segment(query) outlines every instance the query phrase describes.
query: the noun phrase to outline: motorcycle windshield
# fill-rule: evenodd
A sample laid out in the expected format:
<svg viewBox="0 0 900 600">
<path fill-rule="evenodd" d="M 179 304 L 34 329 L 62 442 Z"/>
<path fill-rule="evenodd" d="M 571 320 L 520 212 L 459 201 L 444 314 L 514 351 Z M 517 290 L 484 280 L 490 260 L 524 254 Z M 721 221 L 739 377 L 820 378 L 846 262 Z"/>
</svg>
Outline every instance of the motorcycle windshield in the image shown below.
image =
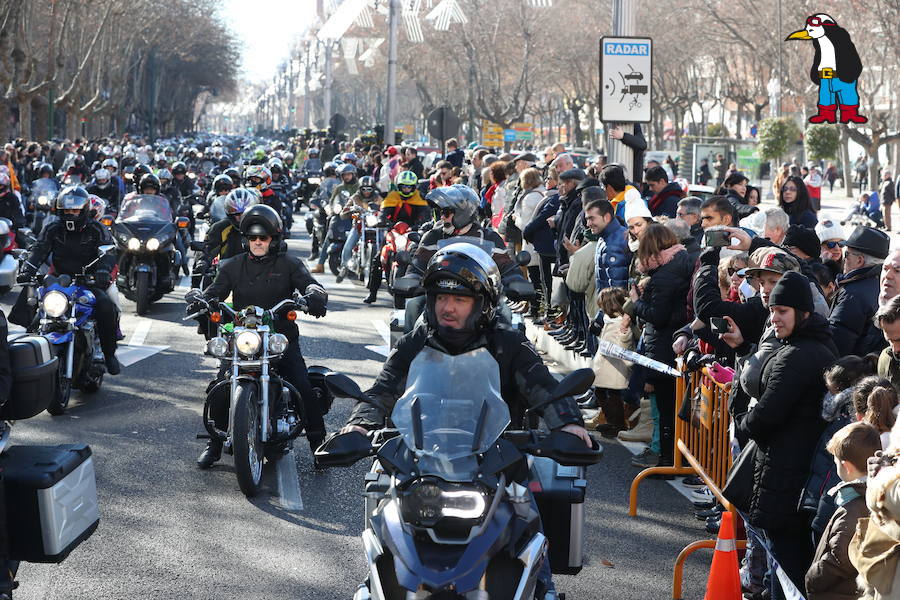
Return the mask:
<svg viewBox="0 0 900 600">
<path fill-rule="evenodd" d="M 59 189 L 57 182 L 51 178 L 42 178 L 34 181 L 31 185 L 31 191 L 32 195 L 51 194 L 55 196 Z"/>
<path fill-rule="evenodd" d="M 472 475 L 477 469 L 476 455 L 489 449 L 511 422 L 509 410 L 501 395 L 499 365 L 490 353 L 483 348 L 452 357 L 426 346 L 410 364 L 405 392 L 395 405 L 391 418 L 407 446 L 419 456 L 421 470 L 451 480 L 459 480 Z"/>
<path fill-rule="evenodd" d="M 117 222 L 156 221 L 172 222 L 173 218 L 171 208 L 167 199 L 163 197 L 155 195 L 135 195 L 125 200 L 118 215 Z"/>
</svg>

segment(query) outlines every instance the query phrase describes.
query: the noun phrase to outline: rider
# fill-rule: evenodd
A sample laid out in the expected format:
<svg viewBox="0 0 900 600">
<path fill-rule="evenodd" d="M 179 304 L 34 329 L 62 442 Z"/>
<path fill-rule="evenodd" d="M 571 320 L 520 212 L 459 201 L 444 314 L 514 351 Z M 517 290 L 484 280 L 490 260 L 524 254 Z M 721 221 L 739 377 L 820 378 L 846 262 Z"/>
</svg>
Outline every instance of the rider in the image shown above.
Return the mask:
<svg viewBox="0 0 900 600">
<path fill-rule="evenodd" d="M 499 323 L 495 315 L 500 297 L 500 274 L 490 257 L 476 246 L 462 243 L 449 246 L 436 253 L 428 265 L 424 283 L 427 298 L 426 319 L 411 332 L 403 336 L 387 359 L 374 384 L 365 394 L 378 399 L 389 412 L 405 390 L 406 378 L 412 361 L 426 346 L 454 356 L 485 347 L 499 364 L 502 397 L 509 404 L 512 428 L 528 427 L 525 412 L 527 408 L 545 405 L 539 409 L 549 429 L 565 431 L 579 437 L 590 448 L 593 444 L 583 425 L 580 409 L 571 397 L 549 402 L 557 383 L 530 341 L 518 330 Z M 370 403 L 357 402 L 342 433 L 356 431 L 364 433 L 385 427 L 387 415 Z M 553 589 L 549 565 L 546 560 L 539 577 L 545 588 Z"/>
<path fill-rule="evenodd" d="M 310 147 L 308 153 L 308 158 L 303 163 L 302 168 L 303 174 L 319 174 L 322 170 L 322 163 L 319 157 L 319 150 L 314 147 Z"/>
<path fill-rule="evenodd" d="M 173 185 L 177 187 L 181 197 L 186 198 L 190 196 L 199 196 L 202 191 L 196 183 L 196 182 L 187 176 L 187 166 L 183 161 L 178 161 L 172 165 Z"/>
<path fill-rule="evenodd" d="M 280 199 L 271 188 L 272 177 L 268 168 L 263 165 L 250 165 L 245 172 L 245 187 L 255 189 L 259 192 L 261 203 L 272 207 L 280 216 L 282 207 Z"/>
<path fill-rule="evenodd" d="M 353 214 L 364 213 L 368 210 L 378 210 L 380 202 L 380 195 L 375 186 L 374 178 L 370 176 L 360 177 L 358 191 L 349 199 L 342 209 L 340 215 L 342 219 L 351 218 Z M 342 265 L 341 270 L 336 278 L 336 282 L 340 283 L 346 275 L 347 271 L 346 266 L 352 254 L 352 250 L 358 241 L 360 233 L 356 227 L 351 227 L 346 241 L 343 247 L 341 259 Z"/>
<path fill-rule="evenodd" d="M 113 183 L 111 173 L 105 168 L 100 168 L 94 174 L 94 182 L 85 189 L 89 194 L 93 194 L 105 200 L 110 207 L 118 207 L 120 198 L 118 186 Z"/>
<path fill-rule="evenodd" d="M 415 174 L 410 171 L 402 171 L 395 177 L 395 184 L 397 189 L 389 192 L 381 205 L 383 218 L 393 224 L 400 221 L 406 222 L 413 228 L 418 228 L 422 223 L 431 219 L 432 215 L 428 203 L 421 196 L 417 188 L 418 180 Z"/>
<path fill-rule="evenodd" d="M 167 198 L 171 207 L 173 214 L 178 215 L 182 199 L 178 187 L 172 184 L 172 173 L 167 169 L 161 169 L 156 175 L 160 184 L 160 189 L 159 194 Z"/>
<path fill-rule="evenodd" d="M 132 172 L 133 193 L 140 194 L 141 182 L 144 176 L 151 173 L 149 166 L 142 164 L 137 164 Z"/>
<path fill-rule="evenodd" d="M 20 270 L 17 281 L 23 285 L 31 282 L 39 267 L 48 257 L 52 255 L 52 266 L 56 275 L 80 276 L 88 264 L 97 261 L 94 269 L 95 285 L 89 286 L 96 298 L 93 314 L 96 320 L 98 333 L 105 360 L 107 372 L 112 375 L 120 374 L 121 367 L 115 355 L 117 318 L 115 306 L 105 291 L 111 283 L 111 272 L 116 263 L 115 255 L 111 253 L 98 258 L 98 250 L 101 245 L 113 245 L 113 240 L 107 227 L 90 217 L 92 208 L 89 195 L 82 187 L 70 186 L 63 189 L 56 199 L 56 210 L 60 219 L 45 227 L 32 248 L 31 254 Z"/>
<path fill-rule="evenodd" d="M 307 299 L 309 314 L 318 318 L 326 315 L 327 293 L 310 274 L 305 265 L 296 258 L 287 255 L 286 245 L 281 242 L 282 228 L 281 219 L 272 208 L 264 205 L 255 205 L 245 212 L 240 224 L 241 234 L 247 241 L 248 251 L 221 263 L 214 282 L 203 294 L 207 300 L 223 300 L 231 294 L 236 311 L 252 305 L 266 309 L 291 296 L 297 290 L 309 295 Z M 295 323 L 285 318 L 275 321 L 274 329 L 288 337 L 289 345 L 279 362 L 279 374 L 297 389 L 303 399 L 308 443 L 313 452 L 325 438 L 325 425 L 317 398 L 310 385 L 305 364 L 298 341 L 299 333 Z M 198 460 L 199 468 L 210 468 L 221 456 L 222 442 L 212 438 Z M 196 307 L 188 307 L 189 312 L 196 312 Z"/>
<path fill-rule="evenodd" d="M 328 259 L 327 249 L 331 239 L 338 239 L 352 229 L 352 221 L 349 217 L 349 213 L 345 216 L 343 211 L 330 221 L 323 250 L 318 256 L 318 262 L 310 271 L 315 274 L 324 273 L 324 264 Z M 359 186 L 356 176 L 356 167 L 351 164 L 341 164 L 336 170 L 341 182 L 333 187 L 328 202 L 333 203 L 341 200 L 341 195 L 345 194 L 350 197 L 357 193 Z"/>
<path fill-rule="evenodd" d="M 236 187 L 232 179 L 227 174 L 223 174 L 215 177 L 213 181 L 212 189 L 207 197 L 206 205 L 208 208 L 208 212 L 214 223 L 226 218 L 224 207 L 225 197 Z"/>
<path fill-rule="evenodd" d="M 209 260 L 216 256 L 223 260 L 242 253 L 245 251 L 239 227 L 242 215 L 250 207 L 259 203 L 258 197 L 250 190 L 243 188 L 239 188 L 229 192 L 225 195 L 223 209 L 227 217 L 214 223 L 208 231 L 204 241 L 204 256 Z"/>
<path fill-rule="evenodd" d="M 350 163 L 346 163 L 339 166 L 336 172 L 340 178 L 341 182 L 332 189 L 329 201 L 332 202 L 339 197 L 342 192 L 347 192 L 351 197 L 358 192 L 360 185 L 357 179 L 357 170 L 356 166 Z"/>
<path fill-rule="evenodd" d="M 25 226 L 25 218 L 22 209 L 21 203 L 18 197 L 14 192 L 12 188 L 10 177 L 5 173 L 0 172 L 0 216 L 9 220 L 12 224 L 14 229 L 18 229 Z"/>
</svg>

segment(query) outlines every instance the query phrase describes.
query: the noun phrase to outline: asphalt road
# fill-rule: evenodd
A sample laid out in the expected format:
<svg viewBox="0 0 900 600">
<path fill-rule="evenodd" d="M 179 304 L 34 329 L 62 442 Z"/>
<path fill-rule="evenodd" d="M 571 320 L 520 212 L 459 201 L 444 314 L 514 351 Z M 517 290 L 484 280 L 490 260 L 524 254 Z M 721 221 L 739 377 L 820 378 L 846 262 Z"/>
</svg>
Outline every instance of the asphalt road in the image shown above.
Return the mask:
<svg viewBox="0 0 900 600">
<path fill-rule="evenodd" d="M 23 564 L 19 574 L 18 600 L 128 599 L 145 598 L 349 599 L 366 574 L 360 535 L 363 523 L 362 480 L 367 464 L 315 473 L 305 439 L 296 441 L 296 469 L 301 489 L 302 511 L 284 511 L 273 471 L 268 473 L 269 491 L 250 501 L 239 492 L 231 459 L 228 455 L 210 471 L 199 471 L 194 461 L 203 448 L 201 414 L 205 387 L 214 374 L 214 360 L 202 355 L 203 343 L 193 323 L 182 323 L 184 287 L 153 305 L 148 317 L 136 317 L 133 303 L 123 299 L 122 327 L 132 358 L 146 355 L 115 377 L 107 377 L 100 392 L 90 395 L 75 392 L 67 415 L 55 418 L 45 413 L 13 427 L 13 443 L 25 444 L 89 443 L 94 451 L 102 519 L 97 532 L 60 565 Z M 679 551 L 690 542 L 709 537 L 691 514 L 691 505 L 666 482 L 649 480 L 642 485 L 639 518 L 627 517 L 628 487 L 637 470 L 629 465 L 630 451 L 617 443 L 606 442 L 603 463 L 589 469 L 585 553 L 588 563 L 579 576 L 556 576 L 557 587 L 570 598 L 638 600 L 671 598 L 672 567 Z M 308 365 L 321 364 L 350 375 L 364 388 L 373 381 L 384 359 L 378 348 L 386 343 L 374 322 L 387 323 L 391 309 L 386 291 L 374 307 L 361 303 L 366 290 L 346 281 L 338 285 L 330 274 L 319 277 L 330 293 L 329 314 L 319 321 L 303 315 L 301 324 L 302 346 Z M 702 598 L 711 554 L 702 550 L 687 562 L 685 598 Z M 350 411 L 349 401 L 337 400 L 326 421 L 330 432 L 339 428 Z M 298 217 L 290 250 L 306 256 L 309 242 Z M 0 298 L 5 309 L 13 302 L 15 292 Z"/>
</svg>

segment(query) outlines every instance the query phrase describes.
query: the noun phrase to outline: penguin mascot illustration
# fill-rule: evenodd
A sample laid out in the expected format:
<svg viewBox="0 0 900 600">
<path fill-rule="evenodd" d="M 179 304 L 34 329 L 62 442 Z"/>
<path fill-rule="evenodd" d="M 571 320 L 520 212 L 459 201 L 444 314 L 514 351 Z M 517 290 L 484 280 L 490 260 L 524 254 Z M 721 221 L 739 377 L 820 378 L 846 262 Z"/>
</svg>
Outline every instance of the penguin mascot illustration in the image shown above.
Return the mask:
<svg viewBox="0 0 900 600">
<path fill-rule="evenodd" d="M 819 86 L 818 113 L 808 119 L 810 123 L 836 123 L 838 105 L 840 108 L 840 123 L 866 123 L 869 119 L 859 114 L 859 98 L 857 90 L 857 81 L 862 69 L 862 64 L 856 48 L 848 32 L 839 26 L 829 14 L 819 13 L 807 18 L 805 28 L 791 34 L 784 40 L 812 40 L 815 51 L 814 60 L 809 73 L 813 83 Z"/>
</svg>

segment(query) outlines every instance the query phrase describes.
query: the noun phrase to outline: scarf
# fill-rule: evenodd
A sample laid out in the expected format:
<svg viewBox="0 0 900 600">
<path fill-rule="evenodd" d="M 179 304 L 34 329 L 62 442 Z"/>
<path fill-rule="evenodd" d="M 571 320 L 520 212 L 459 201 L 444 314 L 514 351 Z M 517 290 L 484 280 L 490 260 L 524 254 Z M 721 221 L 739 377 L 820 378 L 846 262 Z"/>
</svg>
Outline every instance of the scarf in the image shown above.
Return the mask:
<svg viewBox="0 0 900 600">
<path fill-rule="evenodd" d="M 683 244 L 677 244 L 662 251 L 658 254 L 649 258 L 646 264 L 638 264 L 638 268 L 641 272 L 646 274 L 667 264 L 681 251 L 686 250 Z"/>
</svg>

